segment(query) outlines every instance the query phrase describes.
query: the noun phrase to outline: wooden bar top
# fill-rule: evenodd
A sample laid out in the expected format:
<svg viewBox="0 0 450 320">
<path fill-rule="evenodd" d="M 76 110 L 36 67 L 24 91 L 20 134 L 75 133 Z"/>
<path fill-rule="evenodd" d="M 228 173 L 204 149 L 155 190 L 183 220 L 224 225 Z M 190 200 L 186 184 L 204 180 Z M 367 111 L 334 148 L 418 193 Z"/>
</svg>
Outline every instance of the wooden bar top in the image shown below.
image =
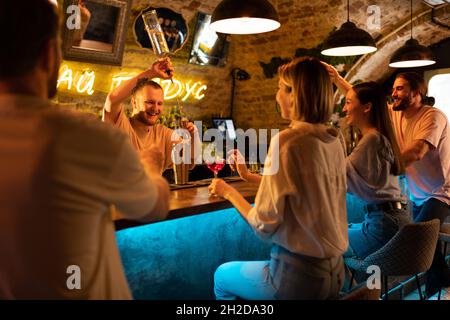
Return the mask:
<svg viewBox="0 0 450 320">
<path fill-rule="evenodd" d="M 170 210 L 166 219 L 168 220 L 190 216 L 194 215 L 228 208 L 232 207 L 230 202 L 221 197 L 210 196 L 208 190 L 208 186 L 200 186 L 175 190 L 171 190 L 170 203 Z M 253 203 L 255 198 L 258 187 L 257 185 L 248 183 L 243 181 L 234 181 L 229 184 L 239 191 L 248 202 Z M 120 219 L 115 221 L 116 230 L 119 230 L 136 226 L 148 224 L 136 221 Z"/>
</svg>

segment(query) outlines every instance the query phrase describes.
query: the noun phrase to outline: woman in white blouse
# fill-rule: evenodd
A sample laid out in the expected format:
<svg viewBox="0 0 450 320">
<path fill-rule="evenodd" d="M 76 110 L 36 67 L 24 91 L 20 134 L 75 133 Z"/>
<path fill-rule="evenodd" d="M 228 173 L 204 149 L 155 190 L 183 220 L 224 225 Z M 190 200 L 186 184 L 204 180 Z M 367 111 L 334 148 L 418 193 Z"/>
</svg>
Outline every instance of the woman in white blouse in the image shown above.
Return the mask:
<svg viewBox="0 0 450 320">
<path fill-rule="evenodd" d="M 332 85 L 326 69 L 316 58 L 304 57 L 291 62 L 279 68 L 279 86 L 276 98 L 281 107 L 283 118 L 291 120 L 291 126 L 272 139 L 264 168 L 263 174 L 253 207 L 231 186 L 219 179 L 215 179 L 209 187 L 210 192 L 228 199 L 260 237 L 272 242 L 271 257 L 269 261 L 229 262 L 219 266 L 215 274 L 215 292 L 217 299 L 328 299 L 336 298 L 344 282 L 344 266 L 342 256 L 348 245 L 345 197 L 346 189 L 345 160 L 336 131 L 324 125 L 329 119 L 333 110 Z M 253 177 L 247 180 L 259 182 L 257 178 Z"/>
<path fill-rule="evenodd" d="M 397 176 L 404 172 L 404 168 L 401 158 L 400 150 L 396 140 L 386 101 L 386 97 L 380 85 L 374 82 L 367 82 L 352 86 L 343 79 L 332 66 L 326 65 L 333 81 L 340 89 L 346 93 L 346 102 L 343 110 L 346 114 L 346 120 L 347 124 L 358 128 L 362 134 L 362 138 L 346 160 L 348 192 L 355 195 L 366 203 L 365 209 L 366 213 L 362 223 L 354 224 L 349 228 L 349 248 L 345 255 L 350 256 L 355 255 L 360 258 L 364 258 L 382 247 L 394 236 L 401 226 L 411 221 L 410 216 L 406 208 L 406 199 L 401 193 Z"/>
</svg>

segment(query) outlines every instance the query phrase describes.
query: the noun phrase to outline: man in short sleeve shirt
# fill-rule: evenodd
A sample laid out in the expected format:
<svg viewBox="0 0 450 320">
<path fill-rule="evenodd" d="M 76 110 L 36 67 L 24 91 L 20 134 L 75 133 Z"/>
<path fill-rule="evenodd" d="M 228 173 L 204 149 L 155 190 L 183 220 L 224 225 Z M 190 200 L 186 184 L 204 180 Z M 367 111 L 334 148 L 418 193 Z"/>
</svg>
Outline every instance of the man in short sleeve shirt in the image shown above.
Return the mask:
<svg viewBox="0 0 450 320">
<path fill-rule="evenodd" d="M 402 156 L 406 169 L 406 177 L 410 194 L 410 198 L 413 203 L 413 218 L 415 222 L 425 221 L 437 218 L 443 223 L 446 218 L 450 216 L 450 132 L 449 123 L 444 113 L 437 109 L 432 107 L 433 101 L 426 95 L 427 89 L 424 79 L 416 73 L 408 72 L 398 74 L 394 83 L 392 95 L 394 102 L 391 108 L 391 115 Z M 428 295 L 432 295 L 441 287 L 450 286 L 450 271 L 441 252 L 440 244 L 438 244 L 432 266 L 427 273 L 426 291 Z"/>
<path fill-rule="evenodd" d="M 0 1 L 0 36 L 4 41 L 0 53 L 0 299 L 132 299 L 116 243 L 115 230 L 110 210 L 113 205 L 120 210 L 125 218 L 146 221 L 165 219 L 168 211 L 169 187 L 159 173 L 152 170 L 158 162 L 152 158 L 158 150 L 150 150 L 141 160 L 125 134 L 87 114 L 67 111 L 48 100 L 56 94 L 56 84 L 61 56 L 58 28 L 58 15 L 55 7 L 47 0 L 28 1 Z"/>
</svg>

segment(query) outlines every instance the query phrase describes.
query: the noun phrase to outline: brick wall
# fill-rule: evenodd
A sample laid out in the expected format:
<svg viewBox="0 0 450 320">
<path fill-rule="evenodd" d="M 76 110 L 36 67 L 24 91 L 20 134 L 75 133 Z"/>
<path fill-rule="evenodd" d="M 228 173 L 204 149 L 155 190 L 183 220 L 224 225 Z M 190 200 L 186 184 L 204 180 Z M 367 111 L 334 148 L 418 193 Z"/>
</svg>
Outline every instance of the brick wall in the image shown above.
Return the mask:
<svg viewBox="0 0 450 320">
<path fill-rule="evenodd" d="M 211 13 L 219 1 L 188 1 L 184 0 L 156 1 L 143 1 L 137 0 L 132 2 L 132 7 L 127 34 L 123 58 L 122 66 L 112 66 L 72 61 L 63 61 L 63 65 L 67 65 L 75 72 L 86 70 L 91 70 L 95 72 L 95 92 L 91 95 L 76 93 L 73 85 L 71 90 L 67 90 L 67 83 L 61 84 L 56 100 L 65 107 L 100 114 L 104 102 L 110 87 L 112 77 L 123 72 L 140 72 L 149 66 L 156 58 L 151 50 L 142 48 L 135 40 L 134 31 L 134 23 L 136 18 L 142 10 L 149 6 L 156 7 L 165 7 L 182 14 L 188 24 L 190 35 L 187 44 L 171 58 L 175 69 L 175 78 L 180 80 L 193 82 L 200 81 L 208 86 L 204 99 L 198 100 L 191 97 L 184 101 L 179 100 L 184 110 L 194 119 L 201 119 L 208 120 L 213 116 L 227 116 L 229 112 L 231 85 L 230 70 L 231 62 L 224 67 L 204 66 L 199 66 L 187 63 L 189 56 L 197 16 L 197 12 Z M 177 103 L 175 98 L 165 103 L 166 110 Z"/>
<path fill-rule="evenodd" d="M 275 107 L 275 97 L 278 81 L 276 77 L 269 79 L 264 76 L 260 62 L 268 63 L 273 57 L 292 58 L 297 48 L 312 48 L 321 44 L 334 27 L 338 27 L 347 19 L 346 0 L 336 0 L 307 2 L 298 0 L 270 0 L 279 13 L 282 27 L 274 32 L 256 35 L 232 35 L 227 65 L 222 68 L 207 66 L 197 66 L 187 63 L 190 50 L 197 12 L 211 13 L 220 0 L 172 0 L 160 1 L 134 0 L 127 36 L 122 67 L 82 64 L 76 65 L 80 68 L 90 67 L 97 70 L 102 78 L 95 81 L 107 81 L 112 74 L 127 70 L 139 71 L 145 68 L 156 58 L 151 51 L 140 47 L 134 40 L 133 23 L 140 11 L 149 5 L 156 7 L 166 7 L 182 14 L 187 21 L 191 36 L 186 46 L 172 58 L 176 72 L 176 77 L 203 81 L 208 87 L 205 98 L 201 100 L 190 99 L 181 103 L 186 111 L 195 119 L 209 119 L 213 115 L 229 116 L 230 108 L 231 80 L 231 70 L 236 67 L 246 70 L 252 77 L 246 81 L 236 81 L 234 108 L 234 117 L 239 128 L 284 128 L 288 123 L 280 117 Z M 408 27 L 409 15 L 409 1 L 367 0 L 350 1 L 350 20 L 354 22 L 361 28 L 367 30 L 366 23 L 369 17 L 367 10 L 369 5 L 378 5 L 381 10 L 381 28 L 377 30 L 369 30 L 373 37 L 382 44 L 379 51 L 360 60 L 351 72 L 352 79 L 369 80 L 391 72 L 386 66 L 390 55 L 405 39 Z M 80 96 L 62 89 L 57 99 L 67 106 L 98 113 L 108 92 L 97 91 L 93 96 Z M 449 36 L 448 29 L 437 27 L 422 19 L 416 23 L 414 36 L 428 45 Z M 419 1 L 414 1 L 413 11 L 416 16 L 430 8 Z M 401 29 L 401 37 L 393 37 L 388 35 Z M 166 103 L 168 107 L 174 104 L 173 100 Z M 383 44 L 383 38 L 391 39 Z"/>
<path fill-rule="evenodd" d="M 283 128 L 286 124 L 276 112 L 274 100 L 277 88 L 277 78 L 267 79 L 259 65 L 260 60 L 268 64 L 272 57 L 279 56 L 283 58 L 293 57 L 297 48 L 313 48 L 319 45 L 335 27 L 339 27 L 347 18 L 346 1 L 340 0 L 320 0 L 312 2 L 289 0 L 271 0 L 277 10 L 281 21 L 281 27 L 276 31 L 264 34 L 241 36 L 232 36 L 231 59 L 233 65 L 245 69 L 250 73 L 252 78 L 247 81 L 238 83 L 236 88 L 235 109 L 238 125 L 245 128 L 278 127 Z M 368 31 L 377 42 L 398 29 L 402 25 L 409 21 L 409 1 L 405 0 L 399 1 L 375 0 L 365 1 L 350 1 L 350 20 L 359 27 Z M 395 43 L 387 46 L 387 50 L 380 50 L 369 56 L 371 61 L 367 63 L 361 63 L 352 74 L 352 81 L 359 80 L 377 80 L 393 71 L 386 66 L 392 52 L 405 42 L 394 38 Z M 414 36 L 428 45 L 450 36 L 448 29 L 429 24 L 431 22 L 422 20 L 415 23 Z M 381 8 L 380 30 L 368 30 L 366 24 L 370 16 L 367 10 L 370 5 L 377 5 Z M 419 1 L 413 1 L 413 14 L 417 15 L 431 8 Z M 408 25 L 401 29 L 402 33 L 406 32 Z M 370 69 L 370 75 L 363 70 Z"/>
</svg>

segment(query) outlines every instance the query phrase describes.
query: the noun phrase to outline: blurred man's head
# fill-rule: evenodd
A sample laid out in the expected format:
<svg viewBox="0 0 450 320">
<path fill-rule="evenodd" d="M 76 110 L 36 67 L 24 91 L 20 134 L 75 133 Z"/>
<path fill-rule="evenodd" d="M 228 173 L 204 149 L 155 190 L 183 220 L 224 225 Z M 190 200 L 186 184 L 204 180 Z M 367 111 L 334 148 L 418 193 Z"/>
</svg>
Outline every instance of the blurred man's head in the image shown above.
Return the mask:
<svg viewBox="0 0 450 320">
<path fill-rule="evenodd" d="M 426 96 L 427 91 L 427 87 L 423 77 L 418 74 L 414 72 L 405 72 L 397 75 L 392 90 L 392 97 L 394 102 L 393 106 L 393 110 L 398 111 L 405 110 L 410 106 L 419 103 L 423 103 Z"/>
<path fill-rule="evenodd" d="M 30 86 L 48 91 L 42 92 L 43 96 L 53 97 L 56 93 L 56 87 L 61 56 L 61 52 L 58 28 L 59 28 L 59 20 L 56 6 L 48 0 L 35 0 L 31 1 L 0 1 L 0 38 L 2 42 L 0 53 L 0 83 L 12 83 L 19 84 L 24 81 L 23 87 Z"/>
<path fill-rule="evenodd" d="M 157 83 L 147 78 L 141 78 L 133 90 L 132 95 L 133 113 L 139 121 L 146 125 L 154 125 L 156 124 L 163 109 L 164 97 L 164 92 L 161 86 Z"/>
</svg>

